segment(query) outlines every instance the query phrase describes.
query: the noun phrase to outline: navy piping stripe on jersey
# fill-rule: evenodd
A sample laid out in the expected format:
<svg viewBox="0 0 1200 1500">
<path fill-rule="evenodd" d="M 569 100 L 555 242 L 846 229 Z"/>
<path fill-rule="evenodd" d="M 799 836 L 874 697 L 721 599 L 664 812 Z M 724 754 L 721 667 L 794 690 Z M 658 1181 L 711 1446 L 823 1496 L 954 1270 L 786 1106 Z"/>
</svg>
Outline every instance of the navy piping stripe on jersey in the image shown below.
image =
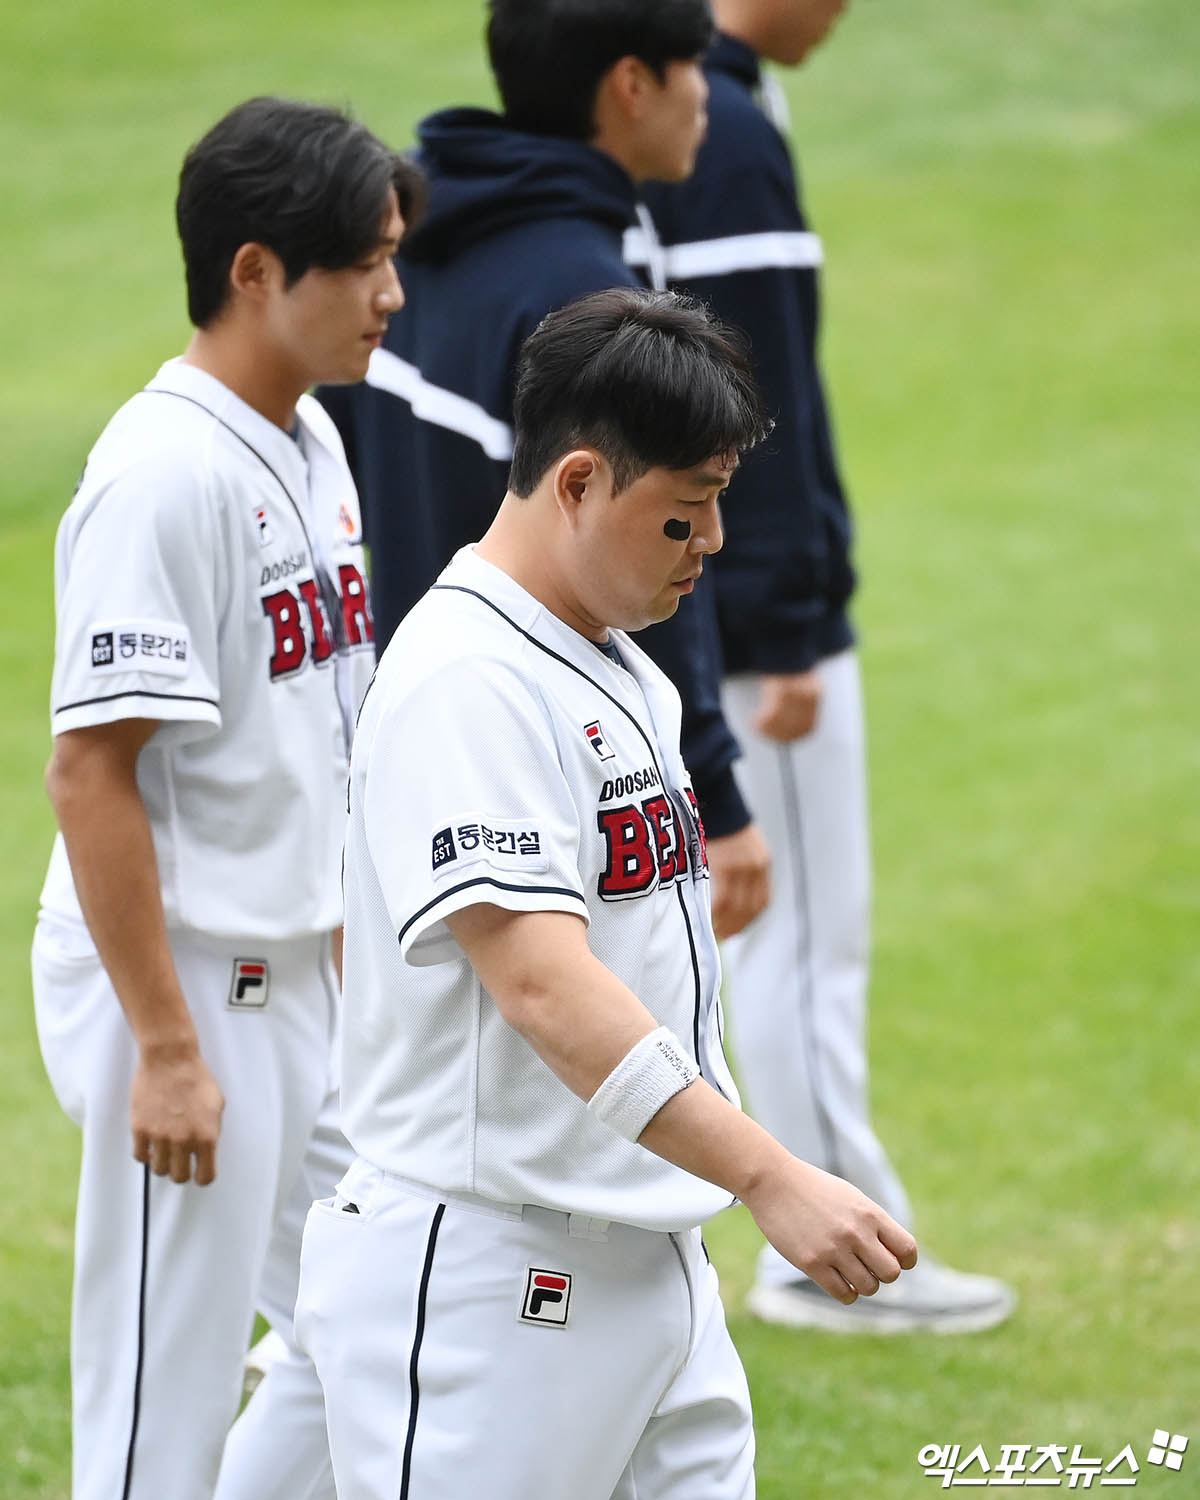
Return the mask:
<svg viewBox="0 0 1200 1500">
<path fill-rule="evenodd" d="M 142 1379 L 144 1358 L 150 1198 L 150 1165 L 146 1162 L 143 1166 L 142 1204 L 142 1235 L 137 1334 L 137 1357 L 134 1383 L 132 1416 L 122 1495 L 122 1500 L 128 1500 L 132 1483 L 135 1447 L 139 1424 Z"/>
<path fill-rule="evenodd" d="M 130 690 L 121 692 L 75 701 L 52 709 L 52 714 L 57 715 L 78 707 L 88 706 L 94 704 L 134 697 L 143 697 L 184 702 L 197 702 L 209 704 L 215 708 L 219 708 L 218 701 L 204 696 L 153 692 L 148 690 Z"/>
<path fill-rule="evenodd" d="M 482 594 L 459 585 L 434 584 L 430 591 L 455 591 L 467 594 L 483 602 L 533 645 L 589 682 L 627 718 L 647 746 L 661 785 L 665 789 L 668 783 L 659 765 L 654 746 L 635 716 L 615 697 L 585 671 L 547 646 L 521 627 L 497 605 Z M 694 1024 L 694 1047 L 697 1066 L 702 1068 L 699 1040 L 699 1016 L 701 992 L 701 979 L 698 960 L 692 932 L 681 890 L 676 885 L 676 892 L 684 918 L 689 942 L 696 997 Z"/>
<path fill-rule="evenodd" d="M 460 883 L 441 893 L 410 917 L 398 933 L 398 941 L 402 943 L 408 930 L 433 908 L 461 891 L 477 885 L 488 885 L 501 890 L 524 893 L 568 896 L 587 907 L 580 893 L 569 888 L 542 886 L 529 886 L 507 883 L 485 876 L 481 876 Z"/>
<path fill-rule="evenodd" d="M 419 1290 L 413 1343 L 409 1366 L 409 1418 L 405 1444 L 399 1500 L 408 1500 L 410 1487 L 412 1455 L 419 1404 L 418 1366 L 425 1325 L 427 1296 L 438 1232 L 447 1205 L 439 1204 L 434 1214 L 429 1235 Z"/>
<path fill-rule="evenodd" d="M 838 1162 L 837 1137 L 822 1088 L 822 1070 L 818 1050 L 811 944 L 811 918 L 808 871 L 805 855 L 804 829 L 799 792 L 788 746 L 781 746 L 777 755 L 788 831 L 788 846 L 795 854 L 793 873 L 793 899 L 795 910 L 805 916 L 798 929 L 803 935 L 795 960 L 801 983 L 800 1021 L 807 1034 L 807 1044 L 803 1049 L 818 1126 L 825 1153 L 825 1168 L 836 1175 L 842 1175 Z"/>
<path fill-rule="evenodd" d="M 703 1066 L 700 1045 L 700 1024 L 702 999 L 699 967 L 692 927 L 680 886 L 676 885 L 676 893 L 681 913 L 684 920 L 692 962 L 694 981 L 693 1049 L 697 1064 L 703 1076 Z"/>
</svg>

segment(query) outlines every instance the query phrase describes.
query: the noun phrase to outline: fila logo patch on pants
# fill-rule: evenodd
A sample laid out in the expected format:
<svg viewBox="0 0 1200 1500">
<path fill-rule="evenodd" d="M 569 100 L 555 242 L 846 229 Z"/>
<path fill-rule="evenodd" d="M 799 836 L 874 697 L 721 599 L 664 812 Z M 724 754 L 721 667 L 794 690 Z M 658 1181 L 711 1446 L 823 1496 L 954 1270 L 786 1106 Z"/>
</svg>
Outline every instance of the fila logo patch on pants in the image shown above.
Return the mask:
<svg viewBox="0 0 1200 1500">
<path fill-rule="evenodd" d="M 269 987 L 269 966 L 265 960 L 255 959 L 235 959 L 228 1001 L 228 1007 L 238 1009 L 263 1009 L 267 1003 Z"/>
<path fill-rule="evenodd" d="M 520 1320 L 541 1325 L 562 1327 L 566 1325 L 568 1318 L 572 1278 L 569 1273 L 530 1267 L 527 1271 Z"/>
</svg>

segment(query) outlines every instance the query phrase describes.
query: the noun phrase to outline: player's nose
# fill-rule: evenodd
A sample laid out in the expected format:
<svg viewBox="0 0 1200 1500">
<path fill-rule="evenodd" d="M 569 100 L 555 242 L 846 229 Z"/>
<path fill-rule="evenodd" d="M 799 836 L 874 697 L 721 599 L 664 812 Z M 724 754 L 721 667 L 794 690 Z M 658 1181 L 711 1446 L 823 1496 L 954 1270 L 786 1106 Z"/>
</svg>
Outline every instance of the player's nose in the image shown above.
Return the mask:
<svg viewBox="0 0 1200 1500">
<path fill-rule="evenodd" d="M 705 508 L 701 523 L 693 528 L 689 549 L 698 555 L 711 555 L 721 550 L 724 542 L 724 536 L 719 504 L 715 498 Z"/>
<path fill-rule="evenodd" d="M 405 296 L 394 260 L 389 259 L 386 264 L 386 273 L 384 282 L 377 296 L 377 300 L 380 310 L 390 313 L 400 310 L 405 305 Z"/>
</svg>

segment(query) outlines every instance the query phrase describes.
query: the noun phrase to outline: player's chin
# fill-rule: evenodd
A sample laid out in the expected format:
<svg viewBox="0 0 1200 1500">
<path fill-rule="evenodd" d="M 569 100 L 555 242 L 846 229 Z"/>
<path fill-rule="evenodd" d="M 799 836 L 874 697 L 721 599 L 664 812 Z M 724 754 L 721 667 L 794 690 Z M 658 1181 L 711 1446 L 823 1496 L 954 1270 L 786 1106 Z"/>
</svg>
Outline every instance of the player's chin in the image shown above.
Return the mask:
<svg viewBox="0 0 1200 1500">
<path fill-rule="evenodd" d="M 675 613 L 678 605 L 678 599 L 668 600 L 656 599 L 653 603 L 637 609 L 627 609 L 623 611 L 609 610 L 605 617 L 610 628 L 617 629 L 629 634 L 635 634 L 668 618 Z"/>
<path fill-rule="evenodd" d="M 669 596 L 663 596 L 656 600 L 652 611 L 647 611 L 645 626 L 662 622 L 675 614 L 678 608 L 682 594 L 673 590 Z"/>
<path fill-rule="evenodd" d="M 372 346 L 364 340 L 362 347 L 347 355 L 341 360 L 335 372 L 324 375 L 319 383 L 326 384 L 350 384 L 359 383 L 365 379 L 369 366 Z"/>
<path fill-rule="evenodd" d="M 658 176 L 658 180 L 673 183 L 683 182 L 692 176 L 701 142 L 699 140 L 669 164 L 665 164 Z"/>
</svg>

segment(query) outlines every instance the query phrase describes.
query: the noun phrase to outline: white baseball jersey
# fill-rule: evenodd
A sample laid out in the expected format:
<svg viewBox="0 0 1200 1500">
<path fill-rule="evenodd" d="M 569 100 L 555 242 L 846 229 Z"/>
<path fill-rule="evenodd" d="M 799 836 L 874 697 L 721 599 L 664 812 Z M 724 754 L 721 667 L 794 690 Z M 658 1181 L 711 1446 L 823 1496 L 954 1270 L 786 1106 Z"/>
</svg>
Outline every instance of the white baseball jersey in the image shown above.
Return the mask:
<svg viewBox="0 0 1200 1500">
<path fill-rule="evenodd" d="M 717 948 L 711 926 L 703 833 L 679 749 L 680 702 L 670 682 L 624 634 L 612 633 L 624 667 L 542 607 L 508 576 L 465 548 L 401 624 L 383 657 L 359 721 L 353 756 L 346 856 L 345 1026 L 342 1095 L 344 1128 L 358 1155 L 385 1170 L 444 1192 L 474 1193 L 497 1203 L 533 1204 L 660 1231 L 695 1226 L 729 1204 L 729 1195 L 608 1130 L 505 1022 L 446 927 L 445 917 L 480 900 L 515 911 L 562 910 L 586 919 L 590 948 L 693 1053 L 706 1080 L 737 1101 L 722 1049 Z"/>
<path fill-rule="evenodd" d="M 116 413 L 89 456 L 80 487 L 60 526 L 56 548 L 57 637 L 51 712 L 53 733 L 135 717 L 162 721 L 138 760 L 138 787 L 150 816 L 167 923 L 217 934 L 278 938 L 333 929 L 342 920 L 339 878 L 349 740 L 355 712 L 373 667 L 373 631 L 363 562 L 358 501 L 335 428 L 313 398 L 301 398 L 294 436 L 267 420 L 210 375 L 176 359 Z M 61 836 L 52 855 L 41 903 L 52 915 L 82 920 Z"/>
</svg>

